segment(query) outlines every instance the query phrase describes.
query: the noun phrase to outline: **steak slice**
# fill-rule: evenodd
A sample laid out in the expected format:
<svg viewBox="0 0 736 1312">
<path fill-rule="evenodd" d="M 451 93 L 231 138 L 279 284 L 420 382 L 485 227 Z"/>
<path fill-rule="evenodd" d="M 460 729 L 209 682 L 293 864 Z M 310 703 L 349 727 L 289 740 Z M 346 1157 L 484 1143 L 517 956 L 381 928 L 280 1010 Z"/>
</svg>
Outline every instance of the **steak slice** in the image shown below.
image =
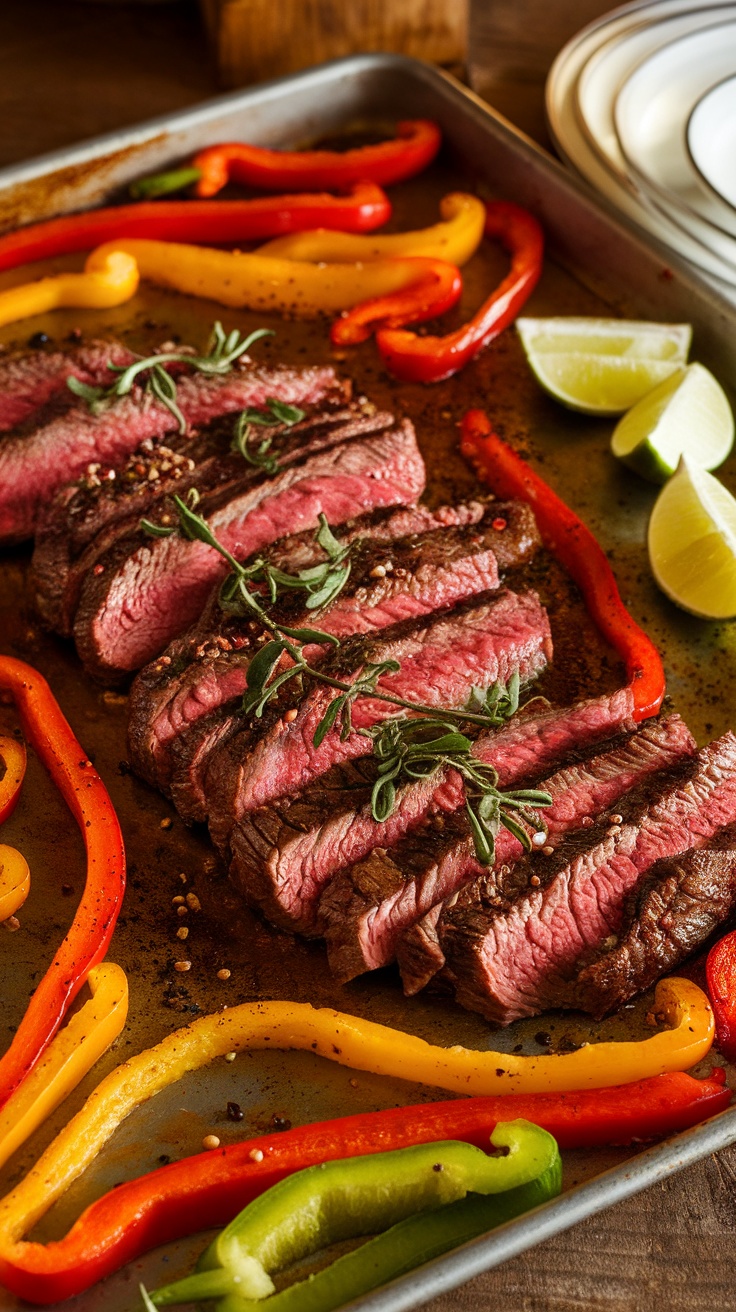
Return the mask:
<svg viewBox="0 0 736 1312">
<path fill-rule="evenodd" d="M 351 683 L 366 662 L 393 659 L 400 662 L 400 670 L 382 675 L 377 689 L 436 708 L 462 706 L 472 686 L 486 688 L 498 680 L 506 682 L 516 668 L 525 683 L 542 671 L 552 651 L 547 617 L 535 594 L 500 593 L 492 598 L 466 605 L 451 613 L 388 634 L 347 644 L 324 668 Z M 361 732 L 396 713 L 392 705 L 368 694 L 357 699 L 353 707 L 353 729 L 343 741 L 338 724 L 327 733 L 318 748 L 313 743 L 315 731 L 337 693 L 322 683 L 314 685 L 304 696 L 291 723 L 280 717 L 262 735 L 245 758 L 236 739 L 228 750 L 230 772 L 225 774 L 227 792 L 218 796 L 216 809 L 210 811 L 210 829 L 216 842 L 222 847 L 229 831 L 233 860 L 230 874 L 248 899 L 260 906 L 273 922 L 304 932 L 314 932 L 320 885 L 301 880 L 274 886 L 268 871 L 256 860 L 237 823 L 246 813 L 297 790 L 335 764 L 371 753 L 371 738 Z M 208 783 L 216 766 L 211 757 Z"/>
<path fill-rule="evenodd" d="M 337 872 L 365 858 L 376 847 L 389 847 L 423 824 L 427 817 L 448 815 L 464 805 L 464 783 L 456 770 L 438 770 L 434 775 L 399 788 L 395 808 L 385 822 L 374 821 L 369 800 L 376 775 L 372 756 L 347 762 L 329 771 L 292 799 L 283 799 L 240 818 L 238 839 L 242 855 L 249 848 L 248 864 L 277 890 L 294 888 L 323 889 Z M 530 709 L 496 732 L 479 737 L 473 748 L 475 755 L 495 766 L 503 786 L 510 787 L 526 779 L 536 779 L 568 756 L 576 748 L 585 748 L 623 730 L 633 730 L 631 691 L 625 689 L 568 708 L 548 710 L 536 715 Z M 352 894 L 348 888 L 344 905 L 349 905 Z"/>
<path fill-rule="evenodd" d="M 124 367 L 134 362 L 134 354 L 119 343 L 112 341 L 91 341 L 67 352 L 51 351 L 16 352 L 0 360 L 0 431 L 6 431 L 20 425 L 58 394 L 67 396 L 67 379 L 72 376 L 89 385 L 109 384 L 112 377 L 107 362 Z"/>
<path fill-rule="evenodd" d="M 474 899 L 458 905 L 442 917 L 440 935 L 458 1002 L 499 1025 L 555 1007 L 580 1005 L 573 984 L 581 956 L 592 954 L 621 929 L 626 898 L 656 861 L 675 858 L 704 845 L 722 828 L 736 821 L 736 736 L 729 732 L 682 766 L 661 776 L 655 789 L 650 782 L 615 804 L 624 822 L 605 825 L 568 839 L 551 859 L 539 854 L 524 858 L 506 874 L 500 871 L 483 887 L 480 881 L 473 885 Z M 532 873 L 540 880 L 540 887 L 529 889 Z"/>
<path fill-rule="evenodd" d="M 289 591 L 271 611 L 272 616 L 290 627 L 317 623 L 320 628 L 340 638 L 376 631 L 401 621 L 451 607 L 468 598 L 498 586 L 498 554 L 505 564 L 521 562 L 532 552 L 537 539 L 530 510 L 522 504 L 496 504 L 473 529 L 454 527 L 413 534 L 391 542 L 368 537 L 354 542 L 349 581 L 335 600 L 317 616 L 305 609 L 303 593 Z M 250 621 L 223 613 L 215 598 L 193 629 L 166 649 L 167 663 L 155 661 L 138 674 L 131 691 L 129 727 L 130 758 L 135 770 L 166 792 L 171 781 L 172 759 L 167 747 L 184 734 L 200 761 L 198 738 L 209 729 L 200 722 L 229 702 L 234 717 L 246 686 L 247 669 L 258 642 Z M 186 805 L 187 750 L 177 750 L 178 767 L 183 771 L 181 796 L 186 818 L 204 818 Z M 284 568 L 280 543 L 268 550 L 267 557 Z M 321 648 L 304 653 L 310 662 L 320 658 Z M 493 526 L 502 517 L 507 527 L 503 533 Z M 341 543 L 351 538 L 338 529 Z M 327 559 L 319 546 L 315 556 Z M 407 521 L 406 512 L 395 518 Z M 314 550 L 309 564 L 316 563 Z"/>
<path fill-rule="evenodd" d="M 705 847 L 692 849 L 681 857 L 658 860 L 649 870 L 625 902 L 622 924 L 617 937 L 613 935 L 593 962 L 583 967 L 572 985 L 570 1005 L 592 1013 L 597 1019 L 610 1014 L 638 993 L 649 987 L 666 972 L 678 966 L 702 944 L 736 907 L 736 823 L 718 831 Z"/>
<path fill-rule="evenodd" d="M 201 494 L 243 479 L 255 481 L 260 471 L 231 451 L 235 422 L 231 414 L 217 417 L 201 428 L 161 438 L 146 438 L 116 469 L 92 461 L 83 478 L 60 489 L 39 521 L 31 572 L 36 606 L 48 625 L 68 637 L 71 633 L 84 579 L 123 535 L 138 528 L 140 517 L 156 518 L 165 499 L 176 493 L 183 497 L 195 485 Z M 385 427 L 392 417 L 376 414 L 371 421 L 355 406 L 345 408 L 344 401 L 350 385 L 334 382 L 320 401 L 318 411 L 290 429 L 278 424 L 262 431 L 269 437 L 282 465 L 299 458 L 312 446 L 324 446 L 334 439 L 330 429 L 340 427 L 340 439 Z M 284 370 L 285 381 L 293 383 L 293 370 Z"/>
<path fill-rule="evenodd" d="M 33 426 L 30 431 L 10 434 L 0 446 L 0 542 L 16 542 L 32 536 L 42 511 L 60 486 L 82 475 L 91 462 L 115 467 L 144 440 L 178 430 L 178 421 L 168 408 L 136 385 L 129 395 L 119 398 L 98 416 L 71 395 L 56 397 L 50 404 L 51 414 L 44 412 L 44 421 Z M 334 371 L 328 367 L 288 371 L 292 383 L 288 386 L 283 370 L 247 364 L 225 376 L 182 375 L 177 378 L 177 403 L 188 426 L 199 426 L 222 414 L 264 404 L 276 391 L 284 401 L 297 403 L 319 399 L 334 384 Z"/>
<path fill-rule="evenodd" d="M 336 876 L 323 895 L 320 910 L 331 968 L 341 981 L 389 963 L 395 957 L 403 930 L 475 877 L 487 877 L 487 871 L 477 860 L 465 808 L 446 819 L 438 815 L 427 831 L 417 831 L 392 850 L 377 848 L 363 861 Z M 567 766 L 540 783 L 540 775 L 515 779 L 513 784 L 532 784 L 548 792 L 554 801 L 542 814 L 547 835 L 546 846 L 557 846 L 568 832 L 591 824 L 594 817 L 615 804 L 622 795 L 653 774 L 696 752 L 696 743 L 679 715 L 647 726 L 592 757 Z M 524 855 L 521 843 L 507 829 L 501 829 L 496 840 L 496 867 L 516 862 Z M 406 993 L 415 993 L 425 984 L 430 963 L 420 971 L 403 974 Z M 417 944 L 409 949 L 410 960 L 416 962 Z M 431 954 L 432 965 L 438 960 L 434 950 Z"/>
<path fill-rule="evenodd" d="M 284 528 L 313 526 L 322 512 L 334 526 L 353 515 L 356 506 L 367 507 L 410 501 L 423 491 L 425 472 L 412 425 L 406 420 L 397 427 L 340 442 L 338 428 L 332 428 L 328 444 L 268 476 L 241 475 L 202 499 L 199 509 L 225 548 L 238 558 L 244 559 L 283 534 Z M 117 543 L 85 578 L 74 628 L 76 646 L 88 672 L 109 682 L 140 668 L 198 617 L 212 588 L 228 569 L 219 554 L 206 544 L 177 536 L 151 539 L 138 528 Z"/>
</svg>

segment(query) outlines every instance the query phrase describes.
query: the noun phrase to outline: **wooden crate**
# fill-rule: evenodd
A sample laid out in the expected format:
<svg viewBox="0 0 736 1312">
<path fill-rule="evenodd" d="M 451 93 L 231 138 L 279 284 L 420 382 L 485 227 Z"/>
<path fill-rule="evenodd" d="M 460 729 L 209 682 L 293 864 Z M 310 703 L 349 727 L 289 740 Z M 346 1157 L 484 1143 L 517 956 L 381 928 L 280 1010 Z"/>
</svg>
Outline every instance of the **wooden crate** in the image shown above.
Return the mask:
<svg viewBox="0 0 736 1312">
<path fill-rule="evenodd" d="M 467 38 L 467 0 L 199 0 L 223 85 L 231 88 L 291 72 L 337 57 L 360 52 L 397 52 L 444 64 L 457 64 L 465 61 Z"/>
</svg>

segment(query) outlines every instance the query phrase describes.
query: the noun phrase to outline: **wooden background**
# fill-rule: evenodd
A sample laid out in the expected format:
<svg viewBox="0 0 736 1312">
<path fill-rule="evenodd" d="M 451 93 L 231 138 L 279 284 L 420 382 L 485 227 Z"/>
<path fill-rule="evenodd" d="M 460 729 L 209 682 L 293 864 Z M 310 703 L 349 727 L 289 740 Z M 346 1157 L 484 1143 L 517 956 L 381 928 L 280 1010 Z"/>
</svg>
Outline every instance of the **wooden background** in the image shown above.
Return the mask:
<svg viewBox="0 0 736 1312">
<path fill-rule="evenodd" d="M 736 1147 L 693 1167 L 428 1305 L 428 1312 L 623 1312 L 718 1312 L 736 1308 L 734 1233 L 736 1229 Z M 198 11 L 193 4 L 137 6 L 126 4 L 93 5 L 79 0 L 0 0 L 0 166 L 197 101 L 218 92 L 217 79 L 206 55 Z M 544 60 L 530 53 L 531 11 L 547 59 L 553 51 L 547 28 L 538 27 L 547 12 L 559 35 L 560 0 L 487 0 L 483 21 L 488 69 L 491 65 L 492 5 L 497 4 L 496 18 L 515 19 L 518 33 L 495 47 L 500 60 L 486 79 L 486 92 L 506 115 L 545 143 L 542 104 Z M 578 12 L 578 27 L 604 6 L 597 0 L 565 1 L 564 23 Z M 472 48 L 476 65 L 484 52 L 477 36 Z"/>
</svg>

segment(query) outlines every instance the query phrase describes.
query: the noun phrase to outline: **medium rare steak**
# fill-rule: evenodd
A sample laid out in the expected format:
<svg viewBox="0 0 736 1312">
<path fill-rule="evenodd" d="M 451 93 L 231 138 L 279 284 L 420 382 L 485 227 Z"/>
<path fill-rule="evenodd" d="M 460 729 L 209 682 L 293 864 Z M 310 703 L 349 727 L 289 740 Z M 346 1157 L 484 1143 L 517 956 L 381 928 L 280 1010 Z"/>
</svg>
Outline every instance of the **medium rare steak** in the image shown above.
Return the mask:
<svg viewBox="0 0 736 1312">
<path fill-rule="evenodd" d="M 441 922 L 441 940 L 459 1003 L 501 1025 L 552 1007 L 580 1005 L 571 988 L 581 956 L 593 953 L 621 929 L 626 898 L 657 860 L 677 857 L 706 843 L 723 827 L 736 821 L 736 736 L 729 732 L 687 762 L 615 803 L 623 822 L 604 821 L 597 827 L 568 838 L 550 858 L 537 852 L 484 882 L 472 885 L 474 900 L 462 896 Z M 539 887 L 530 886 L 532 875 L 541 881 Z"/>
<path fill-rule="evenodd" d="M 353 515 L 355 508 L 404 502 L 420 495 L 424 485 L 424 466 L 411 424 L 404 420 L 400 425 L 340 442 L 339 427 L 332 426 L 325 446 L 285 466 L 272 475 L 230 471 L 230 480 L 203 497 L 199 508 L 226 549 L 242 560 L 283 534 L 285 528 L 313 526 L 322 512 L 334 526 Z M 176 536 L 153 539 L 138 528 L 118 541 L 86 576 L 73 629 L 78 651 L 88 671 L 108 682 L 140 668 L 198 617 L 213 587 L 228 569 L 220 556 L 208 545 Z M 176 514 L 165 498 L 158 513 Z M 240 460 L 243 472 L 249 468 Z"/>
<path fill-rule="evenodd" d="M 705 847 L 688 851 L 683 856 L 656 861 L 625 902 L 622 925 L 617 936 L 612 936 L 593 962 L 583 968 L 571 985 L 571 1004 L 600 1018 L 616 1010 L 631 998 L 651 985 L 664 973 L 676 967 L 697 949 L 736 907 L 736 825 L 732 824 L 717 832 Z"/>
<path fill-rule="evenodd" d="M 436 816 L 427 830 L 415 832 L 392 850 L 377 848 L 363 861 L 336 876 L 321 898 L 320 917 L 327 941 L 331 969 L 342 981 L 389 963 L 394 957 L 404 929 L 475 877 L 487 877 L 476 857 L 465 808 L 446 818 Z M 678 715 L 661 722 L 655 722 L 592 757 L 561 769 L 550 778 L 517 778 L 513 783 L 538 787 L 551 794 L 553 804 L 542 812 L 547 846 L 556 847 L 568 832 L 590 824 L 600 812 L 613 806 L 623 794 L 660 770 L 695 752 L 696 742 Z M 521 843 L 506 829 L 501 829 L 496 840 L 496 866 L 516 862 L 524 855 Z M 421 988 L 428 968 L 405 976 L 405 991 L 411 994 Z"/>
<path fill-rule="evenodd" d="M 82 475 L 91 463 L 114 467 L 123 461 L 143 440 L 178 430 L 178 421 L 168 408 L 136 385 L 130 394 L 117 399 L 98 416 L 68 391 L 67 396 L 58 395 L 49 404 L 49 411 L 31 423 L 29 431 L 20 431 L 7 436 L 0 446 L 0 541 L 12 542 L 31 537 L 46 505 L 62 485 Z M 297 403 L 319 399 L 334 382 L 334 371 L 328 367 L 290 371 L 294 387 L 285 389 L 282 370 L 247 363 L 225 376 L 182 375 L 177 378 L 177 403 L 188 425 L 202 425 L 219 415 L 263 404 L 278 391 L 281 400 Z"/>
<path fill-rule="evenodd" d="M 552 654 L 548 619 L 535 594 L 500 593 L 490 599 L 468 604 L 447 615 L 436 615 L 429 621 L 400 626 L 392 633 L 348 643 L 322 667 L 335 676 L 352 683 L 366 663 L 392 659 L 400 662 L 400 670 L 380 676 L 379 690 L 436 708 L 462 706 L 471 687 L 487 688 L 498 679 L 505 683 L 516 668 L 524 683 L 539 674 Z M 320 682 L 308 690 L 300 702 L 294 720 L 274 719 L 244 757 L 242 743 L 235 739 L 228 749 L 228 764 L 222 775 L 227 789 L 218 796 L 217 809 L 210 812 L 210 829 L 218 845 L 223 846 L 229 831 L 233 857 L 231 876 L 249 899 L 260 905 L 273 922 L 313 933 L 319 886 L 275 887 L 259 860 L 254 863 L 251 846 L 232 825 L 248 812 L 294 792 L 337 763 L 370 754 L 371 737 L 361 732 L 396 713 L 392 705 L 368 694 L 358 698 L 353 706 L 353 729 L 343 740 L 339 724 L 327 732 L 318 748 L 313 741 L 317 727 L 337 693 Z M 211 759 L 208 784 L 214 767 Z"/>
<path fill-rule="evenodd" d="M 374 848 L 389 848 L 430 817 L 448 815 L 464 806 L 464 783 L 457 771 L 441 769 L 428 778 L 405 785 L 398 790 L 394 811 L 384 823 L 372 819 L 370 797 L 376 775 L 372 756 L 346 762 L 322 776 L 292 799 L 283 799 L 241 818 L 238 837 L 241 855 L 250 847 L 249 868 L 259 868 L 276 890 L 322 890 L 338 871 L 364 859 Z M 511 787 L 544 774 L 573 752 L 632 728 L 633 697 L 628 688 L 568 708 L 552 709 L 535 714 L 532 707 L 499 730 L 478 738 L 473 753 L 497 768 L 502 786 Z M 348 906 L 352 894 L 348 888 L 344 906 Z"/>
<path fill-rule="evenodd" d="M 530 510 L 518 504 L 492 503 L 493 507 L 474 528 L 441 528 L 396 539 L 387 552 L 387 541 L 368 537 L 354 542 L 349 580 L 335 600 L 318 614 L 305 610 L 305 594 L 289 590 L 269 612 L 275 619 L 293 628 L 308 623 L 341 638 L 379 630 L 404 619 L 415 618 L 455 604 L 498 586 L 498 556 L 504 564 L 523 561 L 534 548 L 536 534 Z M 129 730 L 131 762 L 138 773 L 166 791 L 171 781 L 170 742 L 186 733 L 195 751 L 192 726 L 208 731 L 200 722 L 231 700 L 233 717 L 245 690 L 247 670 L 261 636 L 252 632 L 252 620 L 226 615 L 215 598 L 192 631 L 166 648 L 167 662 L 155 661 L 139 674 L 131 691 Z M 283 552 L 277 543 L 267 556 L 283 568 Z M 304 653 L 311 663 L 321 655 L 321 648 Z M 205 818 L 192 810 L 184 818 Z M 506 527 L 502 532 L 496 526 L 502 519 Z M 187 753 L 177 752 L 181 764 Z M 339 540 L 345 542 L 345 535 L 338 529 Z M 318 546 L 317 555 L 327 559 Z"/>
<path fill-rule="evenodd" d="M 162 503 L 175 492 L 184 497 L 195 486 L 202 495 L 235 480 L 256 480 L 259 470 L 231 452 L 235 423 L 232 414 L 217 417 L 200 428 L 162 438 L 145 438 L 124 463 L 113 469 L 92 461 L 81 480 L 68 484 L 59 491 L 44 512 L 37 529 L 32 572 L 35 604 L 47 624 L 66 636 L 70 636 L 85 577 L 124 534 L 137 529 L 141 516 L 156 519 Z M 391 416 L 365 417 L 357 406 L 346 408 L 344 404 L 350 385 L 332 380 L 314 413 L 290 430 L 279 424 L 261 431 L 269 437 L 282 464 L 300 458 L 311 445 L 323 446 L 333 440 L 330 429 L 339 427 L 341 438 L 385 427 Z M 296 389 L 294 369 L 271 370 L 274 388 L 279 377 L 286 391 Z"/>
<path fill-rule="evenodd" d="M 89 385 L 107 385 L 113 380 L 107 362 L 127 367 L 136 357 L 127 348 L 114 341 L 92 341 L 69 351 L 44 351 L 20 352 L 4 357 L 0 363 L 0 431 L 6 431 L 20 425 L 58 394 L 68 396 L 67 379 L 72 376 Z"/>
</svg>

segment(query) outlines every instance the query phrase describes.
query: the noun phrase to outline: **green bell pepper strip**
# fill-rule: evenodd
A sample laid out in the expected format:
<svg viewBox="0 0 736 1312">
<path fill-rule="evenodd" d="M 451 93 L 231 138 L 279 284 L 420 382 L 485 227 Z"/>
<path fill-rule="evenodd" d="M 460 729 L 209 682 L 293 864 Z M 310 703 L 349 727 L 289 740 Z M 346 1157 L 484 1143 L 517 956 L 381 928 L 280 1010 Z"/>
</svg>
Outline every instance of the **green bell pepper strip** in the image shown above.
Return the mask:
<svg viewBox="0 0 736 1312">
<path fill-rule="evenodd" d="M 275 1291 L 270 1275 L 338 1241 L 387 1230 L 415 1214 L 459 1201 L 469 1193 L 491 1195 L 515 1190 L 547 1175 L 559 1185 L 559 1152 L 555 1140 L 542 1128 L 521 1120 L 497 1124 L 490 1139 L 494 1147 L 508 1149 L 505 1156 L 489 1157 L 481 1149 L 459 1141 L 417 1145 L 392 1152 L 322 1163 L 288 1177 L 249 1204 L 203 1253 L 197 1273 L 158 1291 L 152 1296 L 157 1307 L 192 1300 L 237 1295 L 238 1302 L 262 1299 Z M 338 1278 L 341 1302 L 346 1298 Z M 381 1274 L 376 1284 L 392 1277 Z M 416 1241 L 423 1243 L 420 1226 Z"/>
</svg>

